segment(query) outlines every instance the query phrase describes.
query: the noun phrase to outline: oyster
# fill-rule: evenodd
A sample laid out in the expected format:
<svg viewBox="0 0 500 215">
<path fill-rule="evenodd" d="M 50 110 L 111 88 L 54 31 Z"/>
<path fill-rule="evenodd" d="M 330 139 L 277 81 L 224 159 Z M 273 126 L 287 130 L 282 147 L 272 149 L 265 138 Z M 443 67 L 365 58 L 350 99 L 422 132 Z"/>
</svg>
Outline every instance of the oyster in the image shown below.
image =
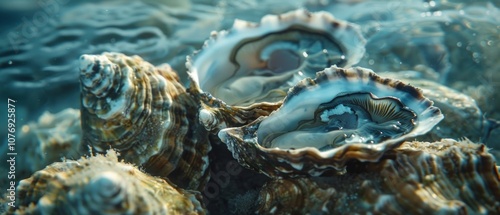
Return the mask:
<svg viewBox="0 0 500 215">
<path fill-rule="evenodd" d="M 285 214 L 401 214 L 500 214 L 500 179 L 495 160 L 484 145 L 474 143 L 468 140 L 458 141 L 451 139 L 444 139 L 438 142 L 406 142 L 396 149 L 388 151 L 377 163 L 361 163 L 357 162 L 349 163 L 348 169 L 353 170 L 341 176 L 288 179 L 276 179 L 267 183 L 261 190 L 257 201 L 259 206 L 256 213 Z"/>
<path fill-rule="evenodd" d="M 102 153 L 111 148 L 116 149 L 124 160 L 140 166 L 147 172 L 155 176 L 167 177 L 174 183 L 183 188 L 201 190 L 208 179 L 208 153 L 210 146 L 206 130 L 199 124 L 198 117 L 199 102 L 189 95 L 181 84 L 175 72 L 167 65 L 160 67 L 155 67 L 136 56 L 130 57 L 117 53 L 104 53 L 100 55 L 83 55 L 80 59 L 81 98 L 82 96 L 81 112 L 83 135 L 83 142 L 91 146 L 96 151 Z"/>
<path fill-rule="evenodd" d="M 284 175 L 308 174 L 317 175 L 329 169 L 335 169 L 340 172 L 345 172 L 345 162 L 351 159 L 356 159 L 362 161 L 377 161 L 385 151 L 398 146 L 403 140 L 423 134 L 432 129 L 443 117 L 439 109 L 433 106 L 433 102 L 425 98 L 419 89 L 395 80 L 379 77 L 373 71 L 359 67 L 355 68 L 344 69 L 333 66 L 318 73 L 314 80 L 306 78 L 290 90 L 281 107 L 267 117 L 262 117 L 250 124 L 240 127 L 222 129 L 219 133 L 220 139 L 226 144 L 233 155 L 243 165 L 272 177 Z"/>
<path fill-rule="evenodd" d="M 118 161 L 117 154 L 111 149 L 106 156 L 100 155 L 88 158 L 82 158 L 76 161 L 69 160 L 52 164 L 34 174 L 29 178 L 22 180 L 17 188 L 17 198 L 19 205 L 15 208 L 11 206 L 7 214 L 114 214 L 204 214 L 205 212 L 200 201 L 201 197 L 198 192 L 185 191 L 172 185 L 167 181 L 147 175 L 132 165 Z"/>
<path fill-rule="evenodd" d="M 17 177 L 24 178 L 54 162 L 58 162 L 63 158 L 77 159 L 88 152 L 88 148 L 82 147 L 81 142 L 82 132 L 80 122 L 80 110 L 69 108 L 57 113 L 53 114 L 46 112 L 40 116 L 37 122 L 31 122 L 22 126 L 18 133 L 19 137 L 18 145 L 25 154 L 25 158 L 18 160 L 17 164 L 20 170 Z"/>
<path fill-rule="evenodd" d="M 289 88 L 305 77 L 314 77 L 315 73 L 333 65 L 345 67 L 356 64 L 364 54 L 364 47 L 365 41 L 356 25 L 338 20 L 326 12 L 318 12 L 312 13 L 302 9 L 278 15 L 268 15 L 263 17 L 259 23 L 236 20 L 232 28 L 227 31 L 213 32 L 201 50 L 188 57 L 186 64 L 189 70 L 189 74 L 195 86 L 230 105 L 244 106 L 262 101 L 271 102 L 280 101 L 286 94 Z"/>
</svg>

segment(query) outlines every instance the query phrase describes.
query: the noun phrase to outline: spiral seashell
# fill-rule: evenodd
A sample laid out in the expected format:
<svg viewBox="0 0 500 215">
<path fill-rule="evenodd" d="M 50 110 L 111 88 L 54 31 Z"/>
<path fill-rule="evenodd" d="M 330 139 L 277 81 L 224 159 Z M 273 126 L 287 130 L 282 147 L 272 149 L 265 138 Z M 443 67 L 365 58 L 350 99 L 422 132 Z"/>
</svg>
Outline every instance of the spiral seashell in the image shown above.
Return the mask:
<svg viewBox="0 0 500 215">
<path fill-rule="evenodd" d="M 138 170 L 135 166 L 118 161 L 118 157 L 114 151 L 110 150 L 106 156 L 99 155 L 88 158 L 82 158 L 76 161 L 69 160 L 52 164 L 34 174 L 30 178 L 22 180 L 17 188 L 19 205 L 16 209 L 12 208 L 8 213 L 25 214 L 116 214 L 204 214 L 205 212 L 199 200 L 201 197 L 198 192 L 185 191 L 172 185 L 167 181 L 150 176 Z"/>
<path fill-rule="evenodd" d="M 450 139 L 444 139 L 438 142 L 406 142 L 396 149 L 388 151 L 377 163 L 364 163 L 354 162 L 348 164 L 348 169 L 352 169 L 342 176 L 287 179 L 276 179 L 267 183 L 261 190 L 258 199 L 257 214 L 383 214 L 496 214 L 500 213 L 500 177 L 493 157 L 482 144 L 476 144 L 467 140 L 463 141 L 457 141 Z"/>
<path fill-rule="evenodd" d="M 278 15 L 265 15 L 258 24 L 237 19 L 230 30 L 212 33 L 201 50 L 188 57 L 187 66 L 189 70 L 189 74 L 196 87 L 208 93 L 230 105 L 244 106 L 258 102 L 273 102 L 280 101 L 286 94 L 289 88 L 305 77 L 314 77 L 315 73 L 333 65 L 345 67 L 356 64 L 364 54 L 364 47 L 365 41 L 357 26 L 337 19 L 327 12 L 318 12 L 312 13 L 302 9 Z"/>
<path fill-rule="evenodd" d="M 117 53 L 104 53 L 100 55 L 83 55 L 80 60 L 80 72 L 82 104 L 81 111 L 83 134 L 83 141 L 96 151 L 101 153 L 110 148 L 116 149 L 125 161 L 140 165 L 147 172 L 155 176 L 167 177 L 174 183 L 183 188 L 201 190 L 208 179 L 208 152 L 210 148 L 208 142 L 207 133 L 198 121 L 198 111 L 200 104 L 190 96 L 179 82 L 177 75 L 166 65 L 162 67 L 155 67 L 136 56 L 130 57 Z"/>
<path fill-rule="evenodd" d="M 307 174 L 318 175 L 329 169 L 335 169 L 340 172 L 345 172 L 345 162 L 351 159 L 356 159 L 362 161 L 376 161 L 388 150 L 397 146 L 408 138 L 424 134 L 433 128 L 443 117 L 439 109 L 433 106 L 433 102 L 425 98 L 419 89 L 395 80 L 385 79 L 376 75 L 373 71 L 359 67 L 355 68 L 344 69 L 334 66 L 318 73 L 315 79 L 305 79 L 290 90 L 281 107 L 267 117 L 262 117 L 247 126 L 223 129 L 219 133 L 220 139 L 226 144 L 233 155 L 243 165 L 272 177 L 283 175 Z"/>
</svg>

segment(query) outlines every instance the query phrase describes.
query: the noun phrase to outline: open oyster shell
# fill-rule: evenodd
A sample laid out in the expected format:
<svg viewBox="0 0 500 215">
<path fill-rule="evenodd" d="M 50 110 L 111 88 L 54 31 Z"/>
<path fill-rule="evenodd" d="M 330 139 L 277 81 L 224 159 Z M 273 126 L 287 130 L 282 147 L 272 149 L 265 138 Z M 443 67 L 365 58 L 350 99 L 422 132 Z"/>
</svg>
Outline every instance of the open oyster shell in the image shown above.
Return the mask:
<svg viewBox="0 0 500 215">
<path fill-rule="evenodd" d="M 334 66 L 318 73 L 315 79 L 306 78 L 290 90 L 281 107 L 267 117 L 262 117 L 250 124 L 241 127 L 227 128 L 220 131 L 219 136 L 236 158 L 243 165 L 272 177 L 287 175 L 300 175 L 305 174 L 318 175 L 329 169 L 334 169 L 342 173 L 345 169 L 345 162 L 351 159 L 376 162 L 386 151 L 399 145 L 403 140 L 423 134 L 432 129 L 443 117 L 439 109 L 433 106 L 433 102 L 424 97 L 419 89 L 395 80 L 379 77 L 372 71 L 361 67 L 345 69 Z"/>
<path fill-rule="evenodd" d="M 188 57 L 187 66 L 189 70 L 189 74 L 195 85 L 204 92 L 206 92 L 230 105 L 244 106 L 262 101 L 271 102 L 280 101 L 286 94 L 289 88 L 305 77 L 314 77 L 315 73 L 333 65 L 345 67 L 351 66 L 357 63 L 365 52 L 364 46 L 365 42 L 357 26 L 337 19 L 327 12 L 319 12 L 311 13 L 302 9 L 278 15 L 265 15 L 258 24 L 237 19 L 230 30 L 217 32 L 213 32 L 201 50 Z"/>
<path fill-rule="evenodd" d="M 117 150 L 125 161 L 141 166 L 147 172 L 155 176 L 167 177 L 177 185 L 183 188 L 201 190 L 208 179 L 208 152 L 210 148 L 206 131 L 199 122 L 198 117 L 199 102 L 189 95 L 181 84 L 175 72 L 166 65 L 162 67 L 155 67 L 137 56 L 130 57 L 117 53 L 104 53 L 100 55 L 83 55 L 80 60 L 81 98 L 82 96 L 81 114 L 84 143 L 92 146 L 94 151 L 102 153 L 111 148 Z"/>
<path fill-rule="evenodd" d="M 76 161 L 70 160 L 54 163 L 35 173 L 29 178 L 22 180 L 17 188 L 17 199 L 19 204 L 17 208 L 11 207 L 7 214 L 80 214 L 84 215 L 101 214 L 206 214 L 200 201 L 201 195 L 197 192 L 188 191 L 178 188 L 167 181 L 147 175 L 132 165 L 118 161 L 117 154 L 111 150 L 106 156 L 98 155 L 88 158 L 82 158 Z"/>
</svg>

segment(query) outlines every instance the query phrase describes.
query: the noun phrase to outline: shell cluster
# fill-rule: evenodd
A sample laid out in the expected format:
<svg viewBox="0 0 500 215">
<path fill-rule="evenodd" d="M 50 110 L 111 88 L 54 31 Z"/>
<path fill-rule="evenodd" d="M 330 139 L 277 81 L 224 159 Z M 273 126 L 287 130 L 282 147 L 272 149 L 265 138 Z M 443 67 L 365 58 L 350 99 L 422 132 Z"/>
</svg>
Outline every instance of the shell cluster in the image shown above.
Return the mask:
<svg viewBox="0 0 500 215">
<path fill-rule="evenodd" d="M 206 210 L 200 194 L 219 190 L 244 177 L 232 171 L 211 173 L 218 165 L 212 165 L 213 160 L 231 161 L 225 167 L 234 167 L 235 161 L 249 169 L 245 174 L 254 174 L 267 180 L 254 202 L 253 212 L 275 214 L 318 214 L 375 213 L 390 214 L 413 213 L 500 213 L 500 179 L 495 161 L 484 145 L 450 139 L 436 140 L 460 135 L 460 131 L 449 129 L 453 122 L 471 122 L 464 132 L 480 137 L 486 125 L 473 101 L 436 83 L 431 84 L 414 80 L 398 80 L 377 74 L 369 68 L 353 67 L 363 58 L 366 42 L 358 26 L 335 18 L 327 12 L 310 12 L 300 9 L 281 14 L 265 16 L 257 23 L 237 19 L 230 29 L 212 33 L 201 49 L 187 56 L 186 67 L 190 82 L 187 88 L 169 64 L 153 65 L 140 57 L 114 52 L 105 52 L 99 55 L 83 54 L 78 61 L 81 103 L 80 114 L 68 110 L 57 115 L 44 127 L 42 121 L 23 127 L 23 132 L 39 146 L 28 149 L 38 156 L 44 166 L 62 157 L 73 159 L 54 163 L 19 183 L 18 190 L 19 207 L 7 212 L 21 214 L 204 214 Z M 432 142 L 408 142 L 419 138 Z M 214 158 L 225 153 L 229 158 Z"/>
<path fill-rule="evenodd" d="M 269 182 L 261 189 L 258 199 L 258 205 L 257 213 L 284 214 L 296 213 L 323 214 L 365 214 L 369 213 L 380 214 L 444 214 L 500 214 L 500 176 L 493 157 L 482 144 L 476 144 L 467 140 L 463 141 L 455 141 L 451 139 L 444 139 L 438 142 L 406 142 L 396 149 L 389 151 L 376 163 L 350 163 L 350 170 L 346 175 L 330 177 L 286 179 L 277 179 Z"/>
<path fill-rule="evenodd" d="M 20 203 L 17 209 L 8 211 L 7 214 L 80 214 L 84 215 L 97 214 L 204 214 L 199 193 L 187 191 L 179 188 L 165 180 L 153 177 L 142 172 L 133 165 L 118 161 L 117 154 L 111 150 L 105 155 L 99 155 L 74 161 L 70 160 L 54 163 L 35 173 L 29 178 L 22 180 L 17 189 Z"/>
</svg>

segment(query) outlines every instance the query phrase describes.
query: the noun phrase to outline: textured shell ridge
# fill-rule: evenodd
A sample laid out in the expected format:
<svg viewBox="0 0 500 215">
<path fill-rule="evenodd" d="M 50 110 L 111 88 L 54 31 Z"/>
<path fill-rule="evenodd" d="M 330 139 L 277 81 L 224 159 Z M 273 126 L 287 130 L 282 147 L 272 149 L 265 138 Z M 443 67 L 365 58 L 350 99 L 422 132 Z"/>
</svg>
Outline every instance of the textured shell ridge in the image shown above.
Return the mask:
<svg viewBox="0 0 500 215">
<path fill-rule="evenodd" d="M 82 106 L 83 141 L 93 147 L 97 153 L 101 153 L 110 148 L 116 149 L 127 162 L 131 162 L 145 169 L 145 171 L 155 176 L 167 177 L 182 188 L 201 189 L 208 180 L 207 161 L 206 157 L 210 147 L 208 139 L 203 137 L 207 133 L 197 119 L 200 105 L 181 84 L 177 75 L 168 65 L 153 66 L 138 56 L 129 57 L 119 53 L 104 53 L 100 55 L 85 55 L 81 58 L 82 104 L 88 101 L 96 103 L 103 107 L 99 112 L 95 111 L 95 106 Z M 107 77 L 99 81 L 103 83 L 91 82 L 99 86 L 106 84 L 111 85 L 102 89 L 108 89 L 109 93 L 104 92 L 101 97 L 95 95 L 93 85 L 85 84 L 93 75 L 108 73 Z M 184 177 L 193 179 L 184 181 Z"/>
<path fill-rule="evenodd" d="M 498 199 L 500 195 L 498 170 L 495 165 L 492 155 L 487 153 L 483 145 L 467 141 L 458 141 L 451 139 L 444 139 L 437 142 L 405 142 L 400 147 L 389 150 L 377 163 L 350 163 L 348 169 L 355 170 L 354 173 L 348 171 L 345 175 L 313 177 L 283 178 L 273 179 L 263 186 L 258 198 L 259 206 L 258 213 L 273 210 L 277 213 L 316 213 L 320 214 L 371 213 L 383 213 L 398 214 L 402 213 L 417 214 L 427 213 L 438 214 L 483 214 L 498 213 Z M 301 205 L 298 210 L 295 205 Z"/>
<path fill-rule="evenodd" d="M 182 189 L 165 180 L 153 177 L 140 171 L 136 166 L 119 161 L 117 153 L 110 149 L 106 155 L 98 155 L 80 158 L 79 160 L 68 160 L 61 162 L 56 162 L 37 172 L 30 177 L 21 181 L 18 187 L 20 208 L 15 209 L 11 208 L 7 213 L 24 214 L 118 214 L 166 214 L 170 213 L 179 214 L 204 214 L 205 210 L 200 200 L 199 193 Z"/>
</svg>

